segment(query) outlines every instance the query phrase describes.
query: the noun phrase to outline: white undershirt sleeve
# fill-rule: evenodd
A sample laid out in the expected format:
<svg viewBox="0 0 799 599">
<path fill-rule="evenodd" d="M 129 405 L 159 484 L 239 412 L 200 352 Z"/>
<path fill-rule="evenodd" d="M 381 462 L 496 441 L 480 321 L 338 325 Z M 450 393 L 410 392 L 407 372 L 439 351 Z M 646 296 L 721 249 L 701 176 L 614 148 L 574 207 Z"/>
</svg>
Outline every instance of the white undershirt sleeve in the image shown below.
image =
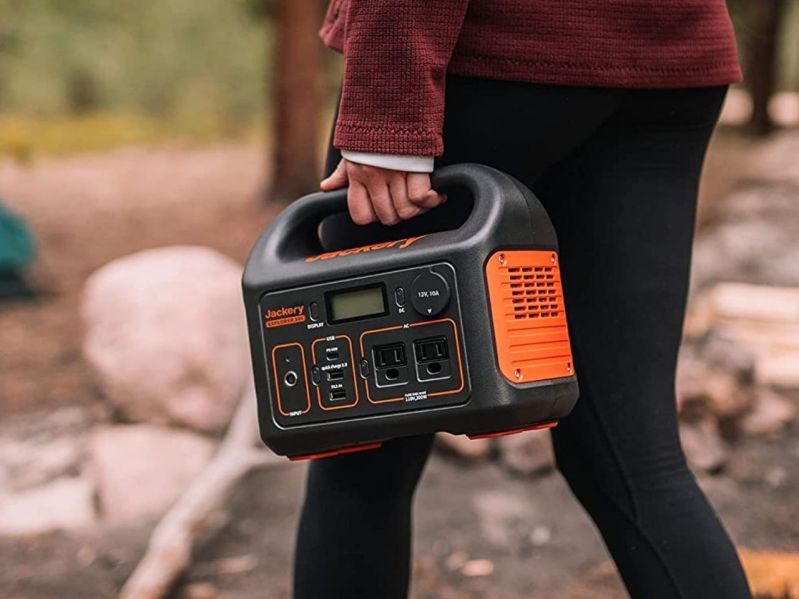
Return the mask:
<svg viewBox="0 0 799 599">
<path fill-rule="evenodd" d="M 410 172 L 431 173 L 434 169 L 434 158 L 426 156 L 416 156 L 376 153 L 361 152 L 342 150 L 341 154 L 343 158 L 351 162 L 399 171 Z"/>
</svg>

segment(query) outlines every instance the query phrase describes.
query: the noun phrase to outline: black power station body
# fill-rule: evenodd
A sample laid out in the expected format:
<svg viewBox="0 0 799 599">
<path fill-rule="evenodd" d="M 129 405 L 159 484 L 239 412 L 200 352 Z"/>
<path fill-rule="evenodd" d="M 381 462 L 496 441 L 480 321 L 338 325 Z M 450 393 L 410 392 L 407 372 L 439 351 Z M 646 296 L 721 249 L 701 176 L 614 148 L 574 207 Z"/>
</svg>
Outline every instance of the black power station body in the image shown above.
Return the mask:
<svg viewBox="0 0 799 599">
<path fill-rule="evenodd" d="M 578 395 L 568 335 L 554 230 L 542 205 L 526 187 L 511 177 L 486 166 L 464 164 L 445 167 L 433 173 L 433 186 L 448 193 L 449 202 L 425 215 L 393 227 L 354 225 L 346 213 L 346 190 L 312 194 L 294 202 L 275 218 L 256 243 L 245 268 L 243 285 L 262 439 L 276 453 L 296 459 L 331 455 L 375 447 L 387 439 L 442 431 L 479 437 L 553 426 L 571 411 Z"/>
</svg>

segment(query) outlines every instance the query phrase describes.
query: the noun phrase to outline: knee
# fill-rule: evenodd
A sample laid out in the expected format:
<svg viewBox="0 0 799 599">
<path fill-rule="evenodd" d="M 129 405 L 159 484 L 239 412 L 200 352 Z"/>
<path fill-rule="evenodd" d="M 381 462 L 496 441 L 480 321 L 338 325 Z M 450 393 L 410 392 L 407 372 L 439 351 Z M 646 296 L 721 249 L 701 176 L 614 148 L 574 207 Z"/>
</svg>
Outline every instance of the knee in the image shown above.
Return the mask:
<svg viewBox="0 0 799 599">
<path fill-rule="evenodd" d="M 312 463 L 309 470 L 308 497 L 326 496 L 326 501 L 348 502 L 365 506 L 380 506 L 384 509 L 389 509 L 393 506 L 400 507 L 409 504 L 415 490 L 430 449 L 430 443 L 420 440 L 402 440 L 389 443 L 378 450 L 323 459 Z"/>
</svg>

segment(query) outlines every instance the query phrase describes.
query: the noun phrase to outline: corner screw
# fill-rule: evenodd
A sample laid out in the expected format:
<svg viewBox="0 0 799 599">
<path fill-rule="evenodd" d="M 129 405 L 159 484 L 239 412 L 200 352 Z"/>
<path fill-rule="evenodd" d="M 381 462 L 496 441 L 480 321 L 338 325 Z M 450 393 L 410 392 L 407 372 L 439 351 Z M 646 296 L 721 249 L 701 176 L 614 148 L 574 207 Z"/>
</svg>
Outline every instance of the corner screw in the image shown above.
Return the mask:
<svg viewBox="0 0 799 599">
<path fill-rule="evenodd" d="M 514 371 L 514 375 L 516 379 L 521 379 L 522 374 L 520 370 L 519 369 L 515 369 Z"/>
<path fill-rule="evenodd" d="M 566 366 L 567 372 L 571 372 L 572 371 L 572 367 L 571 363 L 567 363 L 567 368 Z"/>
<path fill-rule="evenodd" d="M 556 262 L 556 258 L 555 254 L 552 254 L 551 257 L 551 261 L 554 265 Z"/>
<path fill-rule="evenodd" d="M 498 259 L 499 264 L 501 265 L 505 265 L 506 263 L 506 259 L 504 254 L 499 254 Z"/>
</svg>

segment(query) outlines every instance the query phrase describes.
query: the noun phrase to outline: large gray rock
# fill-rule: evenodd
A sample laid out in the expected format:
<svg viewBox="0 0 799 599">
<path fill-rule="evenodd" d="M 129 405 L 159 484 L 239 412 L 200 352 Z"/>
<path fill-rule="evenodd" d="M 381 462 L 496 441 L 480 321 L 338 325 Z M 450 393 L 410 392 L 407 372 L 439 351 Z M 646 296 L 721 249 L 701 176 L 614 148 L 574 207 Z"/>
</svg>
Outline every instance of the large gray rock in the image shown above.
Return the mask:
<svg viewBox="0 0 799 599">
<path fill-rule="evenodd" d="M 140 518 L 157 517 L 170 507 L 208 462 L 214 451 L 214 443 L 195 433 L 151 425 L 122 425 L 100 427 L 91 434 L 89 442 L 90 457 L 97 481 L 99 494 L 98 502 L 103 519 L 110 524 L 122 523 Z"/>
<path fill-rule="evenodd" d="M 129 419 L 153 423 L 176 423 L 204 431 L 215 431 L 225 428 L 250 369 L 240 288 L 241 267 L 226 256 L 206 247 L 175 246 L 143 251 L 114 261 L 97 270 L 87 281 L 82 308 L 86 331 L 83 347 L 85 355 L 109 400 Z"/>
</svg>

